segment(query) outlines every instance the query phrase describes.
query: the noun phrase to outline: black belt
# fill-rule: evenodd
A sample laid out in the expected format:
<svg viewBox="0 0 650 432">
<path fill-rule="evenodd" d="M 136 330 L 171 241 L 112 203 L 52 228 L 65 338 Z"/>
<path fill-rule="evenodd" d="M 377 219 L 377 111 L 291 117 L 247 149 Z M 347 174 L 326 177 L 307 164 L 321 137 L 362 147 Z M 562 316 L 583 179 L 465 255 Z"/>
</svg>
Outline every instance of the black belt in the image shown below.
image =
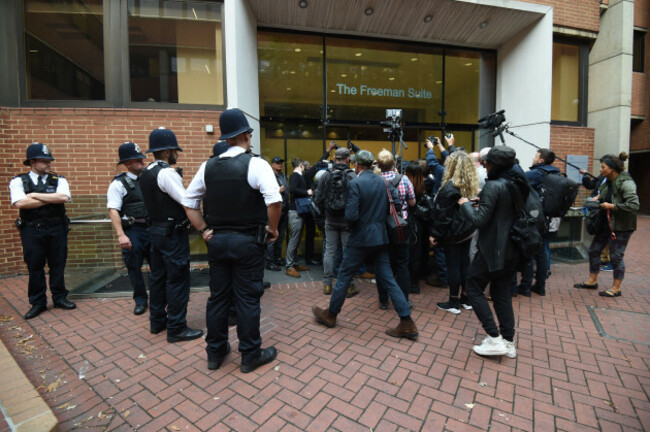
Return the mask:
<svg viewBox="0 0 650 432">
<path fill-rule="evenodd" d="M 63 224 L 66 220 L 64 216 L 61 218 L 52 218 L 36 220 L 23 220 L 22 223 L 27 226 L 44 227 L 54 226 L 59 224 Z"/>
<path fill-rule="evenodd" d="M 216 233 L 234 233 L 247 235 L 251 236 L 256 237 L 258 233 L 258 229 L 239 230 L 233 229 L 221 229 L 213 227 L 210 228 Z"/>
</svg>

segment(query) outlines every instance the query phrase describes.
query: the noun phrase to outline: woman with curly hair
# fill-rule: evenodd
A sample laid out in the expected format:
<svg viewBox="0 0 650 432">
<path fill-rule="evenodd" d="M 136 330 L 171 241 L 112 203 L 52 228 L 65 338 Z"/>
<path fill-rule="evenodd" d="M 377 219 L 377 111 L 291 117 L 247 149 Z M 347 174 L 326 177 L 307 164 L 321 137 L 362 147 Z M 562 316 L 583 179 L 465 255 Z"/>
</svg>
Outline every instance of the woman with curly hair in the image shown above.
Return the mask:
<svg viewBox="0 0 650 432">
<path fill-rule="evenodd" d="M 475 165 L 469 156 L 463 151 L 455 151 L 447 159 L 441 187 L 436 198 L 434 209 L 434 221 L 430 229 L 431 234 L 430 243 L 435 244 L 442 244 L 444 249 L 448 272 L 450 294 L 449 301 L 437 303 L 437 308 L 459 315 L 461 303 L 465 309 L 472 309 L 466 296 L 461 294 L 461 289 L 464 294 L 469 264 L 469 250 L 471 239 L 475 233 L 475 227 L 459 211 L 459 199 L 464 198 L 471 199 L 475 197 L 478 191 L 478 179 Z"/>
<path fill-rule="evenodd" d="M 601 231 L 595 235 L 589 248 L 589 277 L 587 281 L 575 284 L 575 288 L 598 289 L 597 279 L 600 268 L 600 255 L 604 248 L 609 244 L 609 254 L 613 269 L 613 283 L 611 288 L 600 292 L 600 296 L 609 297 L 621 296 L 621 286 L 625 271 L 625 265 L 623 259 L 626 247 L 632 234 L 636 229 L 636 213 L 639 209 L 640 204 L 636 185 L 630 174 L 624 171 L 624 162 L 627 158 L 627 153 L 623 152 L 618 157 L 611 155 L 605 155 L 601 160 L 601 166 L 600 173 L 607 181 L 600 186 L 600 193 L 597 198 L 600 203 L 600 208 L 607 213 L 607 222 Z"/>
</svg>

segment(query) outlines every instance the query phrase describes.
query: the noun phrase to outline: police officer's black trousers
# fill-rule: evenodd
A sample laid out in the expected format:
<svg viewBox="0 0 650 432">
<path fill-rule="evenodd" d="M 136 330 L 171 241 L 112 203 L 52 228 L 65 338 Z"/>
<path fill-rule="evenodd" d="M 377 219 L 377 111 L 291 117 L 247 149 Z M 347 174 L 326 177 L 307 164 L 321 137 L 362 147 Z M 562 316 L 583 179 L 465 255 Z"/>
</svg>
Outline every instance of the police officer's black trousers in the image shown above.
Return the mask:
<svg viewBox="0 0 650 432">
<path fill-rule="evenodd" d="M 190 257 L 188 232 L 186 228 L 171 230 L 170 236 L 166 235 L 166 227 L 150 226 L 151 249 L 150 304 L 150 320 L 152 328 L 164 328 L 166 323 L 168 336 L 176 336 L 187 328 L 186 316 L 190 290 Z"/>
<path fill-rule="evenodd" d="M 66 299 L 68 292 L 65 286 L 64 275 L 68 249 L 67 244 L 67 224 L 63 222 L 55 225 L 38 227 L 29 223 L 24 225 L 20 232 L 23 248 L 24 261 L 27 265 L 29 274 L 28 293 L 30 305 L 47 305 L 46 293 L 47 288 L 44 269 L 46 262 L 49 268 L 49 280 L 53 303 Z"/>
<path fill-rule="evenodd" d="M 257 244 L 254 236 L 233 232 L 216 232 L 208 244 L 208 257 L 210 268 L 210 296 L 207 302 L 206 313 L 207 334 L 206 338 L 207 346 L 206 350 L 209 354 L 220 355 L 225 352 L 228 339 L 228 312 L 230 303 L 234 300 L 237 319 L 237 331 L 239 342 L 239 350 L 242 356 L 242 364 L 247 364 L 255 360 L 259 355 L 261 343 L 260 328 L 260 299 L 263 293 L 264 255 L 264 247 Z"/>
<path fill-rule="evenodd" d="M 122 254 L 125 265 L 128 271 L 129 278 L 134 291 L 133 296 L 136 305 L 147 305 L 148 297 L 143 276 L 141 269 L 144 258 L 151 266 L 150 250 L 151 246 L 149 230 L 146 226 L 136 224 L 124 230 L 126 236 L 130 239 L 132 246 L 130 250 L 122 249 Z"/>
</svg>

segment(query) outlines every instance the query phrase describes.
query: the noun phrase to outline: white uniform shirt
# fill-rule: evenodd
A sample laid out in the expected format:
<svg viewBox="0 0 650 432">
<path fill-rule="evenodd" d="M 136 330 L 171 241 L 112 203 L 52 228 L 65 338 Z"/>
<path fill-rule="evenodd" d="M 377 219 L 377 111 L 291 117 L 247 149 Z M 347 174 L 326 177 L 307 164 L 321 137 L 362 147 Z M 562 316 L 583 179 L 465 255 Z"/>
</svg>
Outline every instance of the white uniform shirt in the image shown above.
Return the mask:
<svg viewBox="0 0 650 432">
<path fill-rule="evenodd" d="M 161 191 L 168 194 L 173 199 L 180 204 L 181 204 L 186 191 L 183 186 L 182 179 L 176 170 L 170 167 L 162 168 L 159 173 L 157 179 L 157 184 Z M 159 163 L 164 161 L 156 160 L 145 168 L 149 170 L 158 165 Z"/>
<path fill-rule="evenodd" d="M 123 203 L 123 198 L 126 196 L 127 192 L 122 182 L 118 179 L 114 179 L 110 184 L 107 193 L 107 209 L 114 209 L 119 212 L 121 210 Z M 127 171 L 125 174 L 133 180 L 137 180 L 138 177 L 134 174 Z M 124 215 L 122 219 L 126 219 L 126 215 Z"/>
<path fill-rule="evenodd" d="M 9 185 L 11 200 L 12 205 L 21 200 L 26 198 L 26 194 L 24 190 L 22 179 L 17 177 L 12 179 Z M 59 176 L 56 192 L 67 196 L 69 202 L 71 199 L 69 184 L 65 178 Z M 29 176 L 34 185 L 37 185 L 39 176 L 31 170 Z M 50 175 L 48 174 L 43 176 L 43 183 L 47 183 Z"/>
<path fill-rule="evenodd" d="M 282 202 L 282 198 L 276 178 L 270 165 L 264 160 L 257 157 L 253 157 L 250 162 L 247 176 L 247 180 L 251 188 L 262 192 L 266 206 L 278 202 Z M 199 209 L 202 200 L 206 194 L 205 179 L 204 181 L 206 161 L 202 163 L 199 169 L 189 185 L 182 203 L 186 207 L 194 209 Z M 240 146 L 231 146 L 228 150 L 219 156 L 220 158 L 238 156 L 246 151 Z"/>
</svg>

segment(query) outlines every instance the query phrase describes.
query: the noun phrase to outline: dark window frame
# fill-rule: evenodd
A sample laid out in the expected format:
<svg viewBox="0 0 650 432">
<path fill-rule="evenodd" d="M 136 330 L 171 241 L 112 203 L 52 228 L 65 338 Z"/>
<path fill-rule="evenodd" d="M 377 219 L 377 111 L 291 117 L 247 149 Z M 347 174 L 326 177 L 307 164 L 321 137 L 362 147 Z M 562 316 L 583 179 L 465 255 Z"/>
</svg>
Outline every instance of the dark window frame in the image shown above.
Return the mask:
<svg viewBox="0 0 650 432">
<path fill-rule="evenodd" d="M 551 118 L 551 125 L 561 125 L 586 127 L 588 123 L 588 86 L 589 56 L 590 44 L 587 40 L 554 36 L 553 40 L 553 44 L 558 43 L 579 46 L 579 80 L 578 97 L 579 101 L 578 110 L 578 121 L 569 121 L 555 120 Z"/>
<path fill-rule="evenodd" d="M 642 29 L 635 26 L 633 37 L 633 67 L 632 65 L 633 72 L 641 73 L 645 73 L 645 50 L 647 33 L 647 29 Z"/>
<path fill-rule="evenodd" d="M 128 10 L 126 1 L 103 1 L 103 15 L 105 100 L 27 100 L 24 28 L 24 0 L 17 2 L 1 2 L 0 11 L 5 18 L 0 18 L 0 23 L 14 23 L 6 29 L 4 41 L 0 41 L 8 53 L 7 60 L 0 68 L 0 79 L 16 83 L 18 88 L 3 85 L 0 91 L 0 105 L 26 107 L 79 108 L 124 108 L 147 109 L 186 110 L 221 111 L 228 107 L 226 62 L 227 56 L 223 20 L 223 0 L 203 0 L 221 4 L 222 36 L 224 102 L 222 105 L 155 102 L 131 102 L 130 96 L 129 46 L 128 25 Z"/>
</svg>

